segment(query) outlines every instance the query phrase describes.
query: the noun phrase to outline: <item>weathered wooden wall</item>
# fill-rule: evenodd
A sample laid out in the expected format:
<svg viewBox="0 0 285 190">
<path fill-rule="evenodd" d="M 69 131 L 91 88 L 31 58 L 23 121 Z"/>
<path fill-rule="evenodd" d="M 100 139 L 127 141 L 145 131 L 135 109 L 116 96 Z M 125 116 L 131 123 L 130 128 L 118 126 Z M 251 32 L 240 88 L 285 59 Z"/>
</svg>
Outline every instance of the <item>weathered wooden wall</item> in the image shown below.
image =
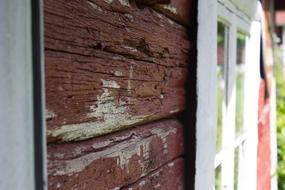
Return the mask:
<svg viewBox="0 0 285 190">
<path fill-rule="evenodd" d="M 48 166 L 49 174 L 49 188 L 52 189 L 109 189 L 132 187 L 134 189 L 141 189 L 148 186 L 156 186 L 162 189 L 181 189 L 183 186 L 183 133 L 181 125 L 176 120 L 164 120 L 125 131 L 93 139 L 86 141 L 64 144 L 49 145 L 48 150 L 49 154 L 48 158 L 49 162 Z"/>
<path fill-rule="evenodd" d="M 49 189 L 112 189 L 116 188 L 151 189 L 155 187 L 162 189 L 183 189 L 183 155 L 184 151 L 182 127 L 175 118 L 175 114 L 185 109 L 185 92 L 184 88 L 187 72 L 188 54 L 191 49 L 191 44 L 188 39 L 185 25 L 188 19 L 185 5 L 190 5 L 190 1 L 174 1 L 167 5 L 157 5 L 151 1 L 105 0 L 44 0 L 45 44 L 46 105 L 48 155 Z"/>
<path fill-rule="evenodd" d="M 184 109 L 184 82 L 186 74 L 187 55 L 190 45 L 187 39 L 185 28 L 161 14 L 148 8 L 140 9 L 134 5 L 126 4 L 121 4 L 117 1 L 96 1 L 69 1 L 45 0 L 45 26 L 46 82 L 48 137 L 48 142 L 79 140 L 89 138 L 148 121 L 165 117 Z"/>
</svg>

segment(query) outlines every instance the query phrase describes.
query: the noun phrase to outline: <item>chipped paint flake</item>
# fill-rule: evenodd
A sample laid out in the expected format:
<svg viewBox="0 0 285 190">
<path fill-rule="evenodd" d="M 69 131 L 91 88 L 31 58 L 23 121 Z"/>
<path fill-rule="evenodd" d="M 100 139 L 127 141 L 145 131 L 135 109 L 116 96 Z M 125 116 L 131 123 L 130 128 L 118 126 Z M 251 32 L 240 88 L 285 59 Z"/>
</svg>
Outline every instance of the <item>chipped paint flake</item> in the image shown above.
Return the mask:
<svg viewBox="0 0 285 190">
<path fill-rule="evenodd" d="M 145 186 L 146 182 L 144 180 L 140 182 L 139 185 L 141 187 Z"/>
<path fill-rule="evenodd" d="M 180 111 L 180 109 L 174 109 L 176 110 L 172 110 L 168 113 L 174 114 L 172 113 L 176 113 Z"/>
<path fill-rule="evenodd" d="M 120 87 L 116 81 L 108 80 L 101 79 L 101 80 L 103 84 L 103 88 L 120 88 Z"/>
<path fill-rule="evenodd" d="M 69 141 L 83 140 L 101 135 L 116 131 L 118 130 L 141 122 L 148 118 L 150 116 L 131 116 L 119 118 L 119 117 L 123 115 L 128 115 L 126 114 L 122 114 L 119 116 L 114 116 L 112 120 L 100 122 L 91 122 L 87 123 L 75 124 L 65 125 L 57 129 L 47 131 L 48 135 L 49 136 L 56 137 L 60 137 L 62 141 L 66 142 Z M 118 118 L 114 120 L 115 117 Z"/>
<path fill-rule="evenodd" d="M 124 14 L 130 21 L 134 21 L 134 17 L 130 14 L 126 14 L 128 13 Z"/>
<path fill-rule="evenodd" d="M 46 120 L 47 119 L 51 119 L 56 117 L 56 116 L 55 112 L 54 112 L 50 110 L 47 110 L 46 108 L 45 115 Z"/>
<path fill-rule="evenodd" d="M 48 131 L 48 136 L 59 137 L 64 141 L 81 140 L 93 137 L 115 131 L 119 129 L 139 123 L 150 117 L 145 115 L 141 116 L 133 116 L 129 114 L 129 109 L 127 105 L 127 102 L 120 99 L 116 100 L 110 93 L 108 88 L 104 88 L 102 94 L 97 96 L 97 101 L 95 105 L 91 105 L 89 109 L 91 110 L 87 114 L 86 118 L 95 118 L 99 121 L 94 122 L 75 124 L 64 125 L 59 128 L 54 130 Z M 109 82 L 102 80 L 104 86 L 116 88 L 120 86 L 112 80 L 112 82 L 108 81 Z"/>
<path fill-rule="evenodd" d="M 135 48 L 128 46 L 123 46 L 124 48 L 132 52 L 136 52 L 139 51 Z"/>
<path fill-rule="evenodd" d="M 114 0 L 104 0 L 106 3 L 111 4 L 113 1 Z"/>
<path fill-rule="evenodd" d="M 131 64 L 129 74 L 129 79 L 132 79 L 133 77 L 133 67 Z M 130 92 L 131 88 L 131 80 L 128 80 L 127 90 Z"/>
<path fill-rule="evenodd" d="M 79 152 L 83 152 L 84 148 L 85 147 L 79 147 L 72 153 L 76 155 L 76 158 L 71 160 L 64 161 L 64 164 L 60 164 L 57 168 L 53 168 L 51 172 L 53 172 L 53 175 L 57 176 L 58 175 L 68 175 L 70 176 L 83 170 L 90 164 L 94 161 L 101 157 L 110 158 L 117 158 L 117 165 L 121 167 L 121 169 L 126 169 L 128 173 L 128 167 L 127 167 L 129 162 L 134 155 L 138 155 L 138 156 L 142 157 L 148 154 L 149 154 L 150 150 L 149 151 L 150 144 L 152 140 L 152 136 L 145 138 L 143 141 L 139 138 L 134 138 L 131 145 L 129 141 L 123 142 L 119 144 L 114 145 L 113 149 L 118 150 L 113 152 L 109 152 L 109 150 L 104 150 L 97 152 L 93 152 L 86 155 L 84 155 L 80 157 L 78 154 Z M 144 165 L 140 162 L 140 166 L 143 170 L 144 169 Z"/>
<path fill-rule="evenodd" d="M 120 143 L 113 146 L 114 151 L 110 152 L 110 150 L 106 149 L 101 149 L 101 151 L 91 152 L 85 155 L 81 155 L 85 148 L 80 146 L 76 148 L 76 149 L 72 151 L 72 155 L 74 155 L 74 159 L 68 160 L 64 160 L 62 164 L 58 164 L 57 167 L 51 169 L 51 174 L 57 176 L 66 175 L 70 176 L 75 175 L 79 172 L 83 171 L 86 167 L 99 158 L 117 158 L 117 165 L 121 167 L 122 170 L 126 170 L 128 172 L 128 166 L 129 162 L 133 157 L 133 156 L 137 155 L 144 158 L 143 160 L 147 160 L 150 155 L 150 145 L 155 135 L 161 138 L 164 144 L 167 144 L 167 136 L 177 132 L 177 128 L 167 129 L 159 129 L 155 128 L 150 130 L 153 135 L 142 139 L 136 136 L 132 136 L 132 141 L 124 141 Z M 145 164 L 138 162 L 143 171 L 145 170 L 144 165 Z M 153 175 L 159 176 L 161 174 L 158 172 Z M 169 163 L 168 166 L 171 167 L 173 163 Z M 127 138 L 125 136 L 121 138 Z"/>
<path fill-rule="evenodd" d="M 159 183 L 155 185 L 154 188 L 160 188 L 161 187 L 160 183 Z"/>
<path fill-rule="evenodd" d="M 123 73 L 120 71 L 115 71 L 114 74 L 116 76 L 123 76 Z"/>
<path fill-rule="evenodd" d="M 153 129 L 150 131 L 154 134 L 155 134 L 162 140 L 163 144 L 163 153 L 166 154 L 168 153 L 168 149 L 167 140 L 166 138 L 171 134 L 175 134 L 177 133 L 177 129 L 175 128 L 172 129 L 168 131 L 164 131 L 163 129 L 156 128 L 158 129 Z"/>
<path fill-rule="evenodd" d="M 168 167 L 173 167 L 174 166 L 174 162 L 172 162 L 168 164 Z"/>
<path fill-rule="evenodd" d="M 129 8 L 130 5 L 129 0 L 119 0 L 120 4 L 122 4 L 124 6 L 128 6 Z"/>
<path fill-rule="evenodd" d="M 61 184 L 59 183 L 57 183 L 56 187 L 58 190 L 61 186 Z"/>
<path fill-rule="evenodd" d="M 169 5 L 162 5 L 163 8 L 168 10 L 169 11 L 174 14 L 177 14 L 177 10 L 176 7 Z"/>
<path fill-rule="evenodd" d="M 113 56 L 112 59 L 115 60 L 121 60 L 121 58 L 117 56 Z"/>
<path fill-rule="evenodd" d="M 102 8 L 94 3 L 90 1 L 88 1 L 88 4 L 92 6 L 92 7 L 100 12 L 103 12 Z"/>
</svg>

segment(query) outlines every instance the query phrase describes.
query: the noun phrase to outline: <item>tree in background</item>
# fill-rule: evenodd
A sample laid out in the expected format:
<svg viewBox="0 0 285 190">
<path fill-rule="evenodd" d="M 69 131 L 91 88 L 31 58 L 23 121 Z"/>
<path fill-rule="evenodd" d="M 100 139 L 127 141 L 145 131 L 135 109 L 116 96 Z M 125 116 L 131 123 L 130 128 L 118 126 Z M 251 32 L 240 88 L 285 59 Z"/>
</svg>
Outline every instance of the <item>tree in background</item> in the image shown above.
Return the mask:
<svg viewBox="0 0 285 190">
<path fill-rule="evenodd" d="M 283 73 L 282 64 L 281 50 L 280 49 L 276 49 L 275 64 L 275 73 L 276 79 L 277 93 L 276 91 L 277 97 L 277 130 L 278 162 L 278 167 L 277 171 L 278 179 L 278 186 L 279 190 L 285 190 L 285 73 Z"/>
</svg>

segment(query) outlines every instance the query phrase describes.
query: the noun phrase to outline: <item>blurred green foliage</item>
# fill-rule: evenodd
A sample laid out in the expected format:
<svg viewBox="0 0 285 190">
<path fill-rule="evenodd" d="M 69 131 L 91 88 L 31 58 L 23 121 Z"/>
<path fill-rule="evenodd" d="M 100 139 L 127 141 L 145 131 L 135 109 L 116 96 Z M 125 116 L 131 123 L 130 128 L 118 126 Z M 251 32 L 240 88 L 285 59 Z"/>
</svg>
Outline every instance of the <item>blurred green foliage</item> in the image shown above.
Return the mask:
<svg viewBox="0 0 285 190">
<path fill-rule="evenodd" d="M 281 190 L 285 190 L 285 73 L 283 73 L 282 64 L 282 60 L 280 56 L 281 54 L 281 50 L 277 50 L 276 52 L 275 61 L 275 78 L 276 76 L 277 97 L 276 101 L 277 105 L 277 136 L 278 156 L 278 166 L 277 170 L 278 180 L 278 189 Z"/>
</svg>

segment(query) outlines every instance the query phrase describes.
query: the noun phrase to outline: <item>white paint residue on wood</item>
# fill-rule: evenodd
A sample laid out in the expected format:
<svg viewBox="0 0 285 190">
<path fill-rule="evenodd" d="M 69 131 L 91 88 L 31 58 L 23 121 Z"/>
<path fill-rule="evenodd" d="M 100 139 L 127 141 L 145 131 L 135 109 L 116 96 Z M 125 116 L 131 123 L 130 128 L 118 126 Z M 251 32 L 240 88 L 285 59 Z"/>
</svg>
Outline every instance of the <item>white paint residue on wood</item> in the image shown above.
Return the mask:
<svg viewBox="0 0 285 190">
<path fill-rule="evenodd" d="M 176 113 L 180 111 L 180 109 L 174 109 L 176 110 L 172 110 L 168 113 L 174 114 L 172 113 Z"/>
<path fill-rule="evenodd" d="M 124 6 L 128 6 L 129 8 L 130 5 L 129 0 L 119 0 L 120 4 L 122 4 Z"/>
<path fill-rule="evenodd" d="M 62 160 L 60 165 L 59 163 L 57 167 L 52 167 L 51 172 L 54 175 L 68 175 L 70 176 L 83 170 L 94 161 L 98 160 L 100 158 L 117 158 L 117 164 L 122 170 L 126 170 L 128 173 L 128 164 L 132 157 L 137 155 L 144 160 L 146 160 L 149 158 L 150 150 L 150 144 L 155 136 L 157 136 L 162 139 L 163 143 L 167 144 L 166 140 L 168 135 L 177 133 L 177 128 L 165 129 L 155 129 L 151 129 L 151 134 L 155 134 L 148 137 L 142 139 L 138 137 L 134 136 L 131 141 L 127 140 L 113 146 L 112 149 L 117 151 L 111 151 L 108 149 L 103 149 L 102 151 L 89 153 L 89 154 L 81 156 L 79 153 L 83 152 L 85 148 L 83 147 L 78 147 L 71 153 L 75 158 L 71 160 Z M 144 163 L 139 163 L 144 172 Z M 96 147 L 98 145 L 90 145 Z M 155 174 L 159 176 L 159 173 Z"/>
<path fill-rule="evenodd" d="M 160 183 L 159 183 L 154 186 L 155 190 L 156 188 L 160 188 L 161 187 Z"/>
<path fill-rule="evenodd" d="M 109 117 L 113 119 L 105 121 L 92 122 L 77 124 L 64 125 L 61 127 L 57 129 L 53 130 L 47 130 L 48 136 L 57 137 L 61 137 L 61 140 L 65 142 L 70 141 L 84 140 L 90 138 L 98 136 L 104 134 L 116 131 L 119 129 L 139 123 L 149 117 L 150 116 L 128 116 L 127 118 L 127 114 L 121 114 L 121 118 L 117 115 L 111 117 Z"/>
<path fill-rule="evenodd" d="M 138 139 L 136 139 L 137 142 L 138 143 L 129 145 L 131 144 L 129 142 L 125 142 L 124 145 L 124 146 L 129 147 L 134 147 L 132 148 L 128 148 L 126 151 L 122 152 L 119 153 L 118 161 L 118 165 L 120 165 L 121 169 L 126 169 L 127 173 L 129 173 L 129 168 L 127 167 L 129 162 L 133 156 L 138 155 L 139 157 L 143 157 L 146 161 L 149 157 L 150 152 L 149 147 L 150 147 L 149 145 L 152 140 L 152 137 L 144 138 L 142 142 Z M 143 163 L 139 163 L 141 168 L 144 169 L 144 165 Z"/>
<path fill-rule="evenodd" d="M 138 52 L 138 50 L 136 48 L 128 46 L 123 46 L 124 48 L 132 52 Z"/>
<path fill-rule="evenodd" d="M 172 162 L 168 164 L 168 167 L 173 167 L 174 166 L 174 162 Z"/>
<path fill-rule="evenodd" d="M 56 187 L 58 190 L 61 186 L 61 184 L 59 183 L 57 183 Z"/>
<path fill-rule="evenodd" d="M 101 80 L 103 84 L 103 88 L 120 88 L 120 87 L 116 81 L 108 80 L 101 79 Z"/>
<path fill-rule="evenodd" d="M 169 153 L 168 152 L 167 137 L 171 134 L 175 134 L 177 133 L 177 129 L 176 128 L 172 128 L 171 130 L 166 131 L 162 129 L 158 128 L 156 128 L 151 130 L 152 133 L 157 135 L 162 141 L 163 143 L 163 153 L 165 154 Z"/>
<path fill-rule="evenodd" d="M 45 112 L 45 118 L 48 119 L 55 118 L 56 116 L 55 112 L 54 112 L 50 110 L 46 109 Z"/>
<path fill-rule="evenodd" d="M 116 76 L 123 76 L 123 73 L 120 71 L 115 71 L 114 74 Z"/>
<path fill-rule="evenodd" d="M 106 3 L 111 4 L 113 1 L 114 0 L 104 0 Z"/>
<path fill-rule="evenodd" d="M 144 139 L 136 138 L 132 140 L 134 141 L 127 141 L 113 146 L 113 149 L 118 151 L 111 152 L 108 150 L 109 149 L 98 152 L 91 153 L 71 160 L 65 161 L 56 168 L 52 169 L 53 175 L 72 175 L 83 170 L 90 164 L 94 161 L 101 157 L 108 158 L 117 158 L 117 163 L 123 171 L 124 169 L 128 172 L 128 167 L 127 167 L 129 162 L 133 156 L 138 155 L 139 157 L 143 157 L 148 154 L 149 154 L 150 150 L 149 149 L 149 145 L 152 140 L 153 137 L 149 137 Z M 78 150 L 81 149 L 85 149 L 81 147 L 78 148 L 80 149 L 76 149 L 74 154 L 78 155 L 77 154 L 78 152 L 82 152 L 84 150 Z M 142 163 L 141 164 L 142 169 L 144 169 L 144 167 Z"/>
<path fill-rule="evenodd" d="M 133 67 L 131 64 L 129 74 L 129 79 L 132 79 L 133 77 Z M 131 87 L 131 80 L 128 80 L 127 86 L 128 84 L 127 89 L 130 93 Z"/>
<path fill-rule="evenodd" d="M 144 180 L 140 182 L 139 185 L 141 187 L 145 186 L 146 182 Z"/>
<path fill-rule="evenodd" d="M 177 14 L 177 10 L 176 7 L 169 5 L 162 5 L 163 8 L 168 10 L 169 11 L 174 14 Z"/>
<path fill-rule="evenodd" d="M 126 14 L 128 13 L 124 14 L 130 21 L 134 21 L 134 17 L 130 14 Z"/>
<path fill-rule="evenodd" d="M 57 129 L 48 131 L 48 135 L 55 137 L 60 136 L 63 141 L 82 140 L 86 139 L 111 132 L 129 126 L 139 123 L 146 119 L 150 117 L 146 115 L 140 116 L 133 116 L 128 113 L 129 109 L 127 105 L 127 102 L 120 99 L 116 100 L 111 94 L 108 88 L 103 88 L 103 93 L 97 96 L 97 101 L 95 105 L 90 105 L 90 111 L 87 115 L 87 118 L 95 118 L 98 120 L 95 122 L 91 122 L 85 123 L 64 125 Z M 120 86 L 114 81 L 108 81 L 102 80 L 104 87 L 111 87 L 116 88 Z"/>
<path fill-rule="evenodd" d="M 94 3 L 90 1 L 88 1 L 88 4 L 92 6 L 92 7 L 100 12 L 103 12 L 102 8 L 100 7 Z"/>
</svg>

